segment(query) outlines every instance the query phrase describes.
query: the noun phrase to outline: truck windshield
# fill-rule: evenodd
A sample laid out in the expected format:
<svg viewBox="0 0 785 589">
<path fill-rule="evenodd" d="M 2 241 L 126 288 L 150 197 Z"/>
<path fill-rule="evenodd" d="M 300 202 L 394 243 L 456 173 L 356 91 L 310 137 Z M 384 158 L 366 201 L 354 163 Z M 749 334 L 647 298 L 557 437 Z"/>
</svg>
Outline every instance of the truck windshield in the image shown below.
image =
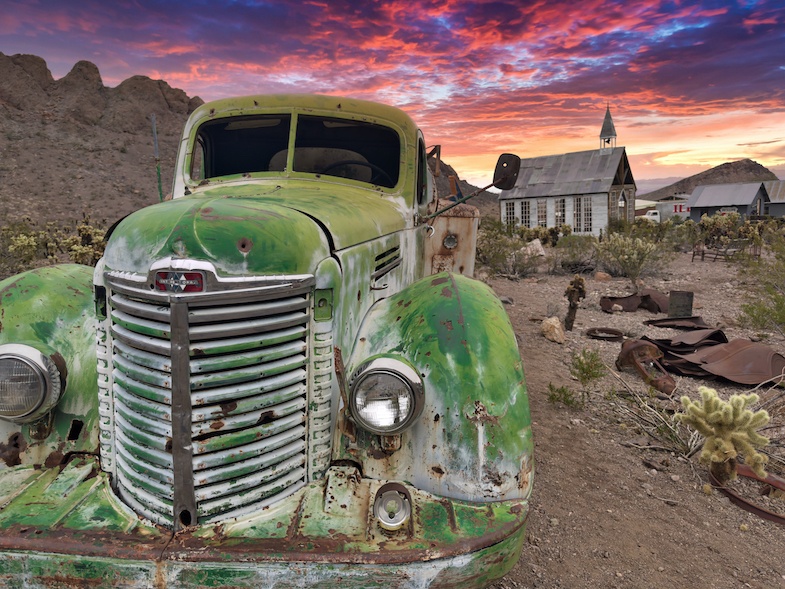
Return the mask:
<svg viewBox="0 0 785 589">
<path fill-rule="evenodd" d="M 398 134 L 391 128 L 376 124 L 345 119 L 306 115 L 297 117 L 294 154 L 292 167 L 294 171 L 346 178 L 392 188 L 398 183 L 400 159 L 400 140 Z M 226 175 L 261 172 L 284 172 L 287 168 L 291 114 L 239 117 L 211 121 L 201 126 L 197 136 L 197 145 L 192 159 L 191 178 L 197 181 Z"/>
</svg>

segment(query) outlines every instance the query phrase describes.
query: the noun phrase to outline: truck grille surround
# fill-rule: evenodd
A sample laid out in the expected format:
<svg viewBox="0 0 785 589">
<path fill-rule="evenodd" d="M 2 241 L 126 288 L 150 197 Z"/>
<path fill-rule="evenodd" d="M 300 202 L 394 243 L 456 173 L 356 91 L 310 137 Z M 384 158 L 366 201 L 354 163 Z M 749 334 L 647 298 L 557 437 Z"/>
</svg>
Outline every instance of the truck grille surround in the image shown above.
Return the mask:
<svg viewBox="0 0 785 589">
<path fill-rule="evenodd" d="M 127 274 L 106 273 L 108 312 L 98 339 L 102 467 L 113 474 L 115 487 L 121 498 L 141 515 L 161 525 L 178 529 L 190 525 L 215 522 L 252 513 L 293 493 L 326 470 L 329 463 L 332 342 L 326 325 L 313 338 L 310 306 L 313 276 L 282 277 L 258 283 L 219 281 L 208 275 L 206 293 L 166 294 L 147 289 L 148 282 L 134 281 Z"/>
</svg>

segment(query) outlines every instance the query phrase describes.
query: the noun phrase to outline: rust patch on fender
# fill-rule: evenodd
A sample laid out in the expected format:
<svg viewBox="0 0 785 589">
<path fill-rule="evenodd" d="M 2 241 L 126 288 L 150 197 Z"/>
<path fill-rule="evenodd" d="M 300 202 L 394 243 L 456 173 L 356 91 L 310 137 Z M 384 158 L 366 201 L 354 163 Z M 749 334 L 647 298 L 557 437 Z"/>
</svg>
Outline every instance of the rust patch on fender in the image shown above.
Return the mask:
<svg viewBox="0 0 785 589">
<path fill-rule="evenodd" d="M 7 444 L 0 444 L 0 459 L 9 467 L 21 464 L 20 454 L 26 450 L 27 446 L 27 442 L 20 432 L 15 432 L 10 435 Z"/>
<path fill-rule="evenodd" d="M 249 253 L 253 246 L 253 241 L 248 238 L 243 237 L 237 242 L 237 246 L 238 250 L 242 253 Z"/>
<path fill-rule="evenodd" d="M 490 415 L 481 401 L 474 401 L 475 409 L 472 415 L 467 414 L 467 418 L 471 421 L 477 423 L 489 423 L 493 425 L 499 425 L 499 417 Z"/>
<path fill-rule="evenodd" d="M 337 345 L 334 349 L 334 365 L 336 377 L 343 405 L 338 416 L 338 421 L 337 426 L 352 444 L 356 442 L 356 431 L 354 423 L 348 417 L 348 395 L 345 368 L 343 361 L 341 349 Z"/>
<path fill-rule="evenodd" d="M 48 468 L 53 468 L 60 465 L 63 462 L 64 456 L 63 452 L 60 450 L 56 450 L 48 455 L 43 465 Z"/>
</svg>

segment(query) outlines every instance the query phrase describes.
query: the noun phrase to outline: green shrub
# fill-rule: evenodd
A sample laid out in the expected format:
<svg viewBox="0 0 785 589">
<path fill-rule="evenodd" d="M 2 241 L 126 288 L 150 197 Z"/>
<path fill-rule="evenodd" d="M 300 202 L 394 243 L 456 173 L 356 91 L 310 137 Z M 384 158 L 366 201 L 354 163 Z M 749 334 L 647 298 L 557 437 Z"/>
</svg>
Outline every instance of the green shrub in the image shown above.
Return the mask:
<svg viewBox="0 0 785 589">
<path fill-rule="evenodd" d="M 645 273 L 659 268 L 664 260 L 662 252 L 657 243 L 649 240 L 613 232 L 597 245 L 597 254 L 605 269 L 612 275 L 627 277 L 631 281 L 635 292 L 639 287 L 638 280 Z"/>
<path fill-rule="evenodd" d="M 562 237 L 555 248 L 550 253 L 550 272 L 554 274 L 583 274 L 593 272 L 597 266 L 597 256 L 596 251 L 597 239 L 590 235 L 581 235 L 569 234 Z"/>
<path fill-rule="evenodd" d="M 29 219 L 0 221 L 0 279 L 32 268 L 64 262 L 71 262 L 88 265 L 94 265 L 102 255 L 105 246 L 103 229 L 93 223 L 88 214 L 81 221 L 62 224 L 49 222 L 42 226 Z"/>
<path fill-rule="evenodd" d="M 593 381 L 601 378 L 607 375 L 607 370 L 599 354 L 596 350 L 584 349 L 579 353 L 573 354 L 572 361 L 570 368 L 570 374 L 580 382 L 581 386 L 582 400 L 585 404 L 589 394 L 588 387 Z"/>
<path fill-rule="evenodd" d="M 749 302 L 742 305 L 740 321 L 751 328 L 773 331 L 785 336 L 785 238 L 772 236 L 769 240 L 767 255 L 749 261 L 739 269 L 748 283 L 752 294 L 749 298 Z"/>
<path fill-rule="evenodd" d="M 564 224 L 558 227 L 534 227 L 530 228 L 522 227 L 518 227 L 516 231 L 521 240 L 526 243 L 539 239 L 544 246 L 548 246 L 555 247 L 561 239 L 565 236 L 571 235 L 572 231 L 571 227 Z"/>
<path fill-rule="evenodd" d="M 583 406 L 583 400 L 576 397 L 575 393 L 572 390 L 565 386 L 557 387 L 550 382 L 548 385 L 548 391 L 547 400 L 552 404 L 560 403 L 570 408 L 577 408 Z"/>
<path fill-rule="evenodd" d="M 539 256 L 530 253 L 525 250 L 525 243 L 513 229 L 494 219 L 484 218 L 481 223 L 479 231 L 476 257 L 478 262 L 487 268 L 492 275 L 502 275 L 518 277 L 527 276 L 536 272 L 539 262 Z"/>
</svg>

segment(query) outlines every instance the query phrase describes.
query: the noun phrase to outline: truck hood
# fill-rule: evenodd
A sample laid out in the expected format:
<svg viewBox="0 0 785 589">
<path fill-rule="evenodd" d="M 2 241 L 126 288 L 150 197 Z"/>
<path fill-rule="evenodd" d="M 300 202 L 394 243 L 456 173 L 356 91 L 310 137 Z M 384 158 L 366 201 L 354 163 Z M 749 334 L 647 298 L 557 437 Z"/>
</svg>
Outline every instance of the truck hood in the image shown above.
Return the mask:
<svg viewBox="0 0 785 589">
<path fill-rule="evenodd" d="M 228 195 L 226 186 L 149 207 L 133 213 L 119 224 L 111 236 L 105 252 L 107 268 L 146 274 L 152 261 L 169 257 L 210 261 L 222 275 L 271 274 L 300 274 L 313 272 L 320 261 L 331 255 L 331 248 L 339 250 L 403 228 L 405 221 L 396 203 L 375 193 L 339 187 L 340 196 L 323 186 L 296 188 L 250 185 L 231 186 L 232 195 Z"/>
</svg>

